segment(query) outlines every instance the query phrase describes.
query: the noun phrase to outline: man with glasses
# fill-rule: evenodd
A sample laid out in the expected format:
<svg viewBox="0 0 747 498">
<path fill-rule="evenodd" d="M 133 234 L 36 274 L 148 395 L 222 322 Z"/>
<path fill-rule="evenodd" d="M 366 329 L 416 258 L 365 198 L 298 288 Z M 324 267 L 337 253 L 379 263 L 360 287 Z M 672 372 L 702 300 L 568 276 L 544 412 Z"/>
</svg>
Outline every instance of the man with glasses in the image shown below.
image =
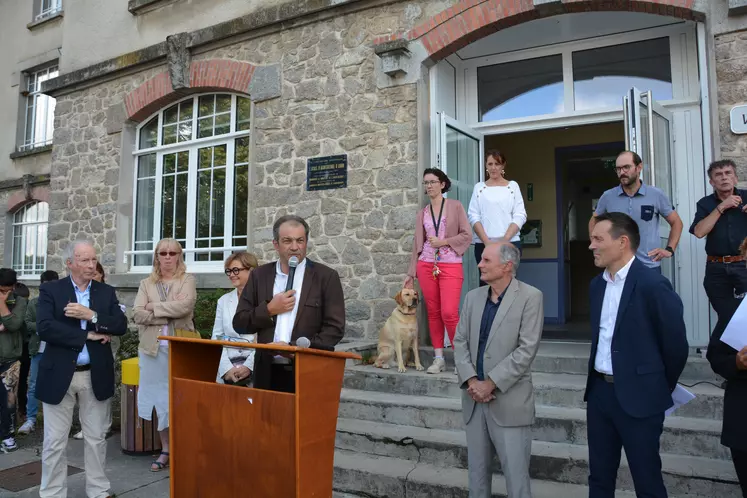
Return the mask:
<svg viewBox="0 0 747 498">
<path fill-rule="evenodd" d="M 589 233 L 591 234 L 596 223 L 596 217 L 609 212 L 619 212 L 627 214 L 636 221 L 640 232 L 640 243 L 635 256 L 648 267 L 661 272 L 661 260 L 672 257 L 679 242 L 684 224 L 666 195 L 661 189 L 643 183 L 641 176 L 643 167 L 642 160 L 637 153 L 625 150 L 616 157 L 615 170 L 621 184 L 604 192 L 589 223 Z M 671 228 L 666 247 L 660 248 L 659 221 L 661 216 L 665 218 Z"/>
</svg>

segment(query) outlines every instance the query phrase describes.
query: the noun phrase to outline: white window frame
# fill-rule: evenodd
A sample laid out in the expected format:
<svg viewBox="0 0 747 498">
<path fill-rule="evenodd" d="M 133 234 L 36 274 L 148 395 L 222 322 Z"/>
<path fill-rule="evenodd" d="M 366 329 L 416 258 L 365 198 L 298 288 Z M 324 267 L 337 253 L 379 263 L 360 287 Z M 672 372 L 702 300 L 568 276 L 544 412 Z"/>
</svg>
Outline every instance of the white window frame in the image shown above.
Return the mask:
<svg viewBox="0 0 747 498">
<path fill-rule="evenodd" d="M 38 7 L 39 11 L 35 16 L 35 20 L 41 20 L 45 18 L 53 16 L 62 11 L 62 0 L 38 0 Z"/>
<path fill-rule="evenodd" d="M 675 108 L 694 104 L 699 105 L 699 87 L 697 70 L 687 67 L 688 55 L 695 43 L 696 30 L 693 22 L 684 22 L 665 26 L 567 42 L 463 60 L 455 54 L 447 58 L 448 62 L 456 67 L 457 74 L 463 74 L 463 84 L 457 76 L 457 119 L 486 135 L 498 134 L 606 122 L 623 121 L 622 103 L 614 107 L 575 111 L 575 102 L 572 57 L 574 52 L 619 45 L 659 38 L 669 38 L 673 99 L 659 102 L 665 107 Z M 477 89 L 477 69 L 481 67 L 548 56 L 561 55 L 563 62 L 563 80 L 565 111 L 557 113 L 493 121 L 479 121 L 479 111 Z"/>
<path fill-rule="evenodd" d="M 11 266 L 17 273 L 18 278 L 29 279 L 38 279 L 42 273 L 46 270 L 47 262 L 48 224 L 49 205 L 44 201 L 34 201 L 23 205 L 13 213 L 11 244 Z M 40 235 L 39 229 L 43 226 L 46 232 L 47 242 L 43 247 L 43 268 L 39 270 L 32 266 L 29 271 L 23 262 L 20 267 L 14 264 L 15 258 L 15 246 L 16 230 L 20 228 L 22 242 L 21 249 L 21 253 L 25 255 L 28 242 L 25 229 L 31 226 L 35 226 L 34 235 L 34 243 L 32 247 L 34 261 L 37 257 L 36 250 L 38 246 L 37 240 Z M 31 221 L 16 221 L 18 215 L 26 212 L 30 206 L 46 204 L 47 219 Z"/>
<path fill-rule="evenodd" d="M 250 97 L 229 92 L 208 92 L 193 95 L 187 98 L 171 103 L 142 121 L 136 130 L 136 142 L 133 154 L 134 167 L 133 184 L 133 206 L 130 250 L 123 253 L 131 260 L 130 273 L 151 273 L 152 266 L 136 265 L 134 255 L 152 254 L 153 250 L 135 250 L 136 239 L 138 163 L 141 156 L 156 154 L 155 196 L 152 244 L 154 248 L 160 238 L 161 230 L 161 215 L 163 188 L 163 155 L 185 151 L 189 153 L 187 203 L 187 230 L 184 251 L 188 272 L 223 273 L 223 261 L 195 261 L 195 254 L 223 252 L 223 260 L 232 252 L 247 249 L 246 245 L 236 247 L 233 243 L 233 229 L 235 180 L 234 176 L 235 162 L 235 143 L 237 139 L 251 137 L 251 122 L 250 129 L 237 131 L 237 99 Z M 199 98 L 208 95 L 231 95 L 230 133 L 210 137 L 194 139 L 167 145 L 158 145 L 140 150 L 141 129 L 157 117 L 158 127 L 156 144 L 161 144 L 162 138 L 164 112 L 175 105 L 191 100 L 193 101 L 192 125 L 192 137 L 197 135 Z M 226 145 L 226 153 L 225 206 L 231 206 L 224 215 L 223 247 L 204 249 L 197 249 L 195 231 L 197 207 L 198 155 L 201 148 Z M 253 102 L 251 102 L 250 121 L 253 119 Z M 251 143 L 250 147 L 250 160 L 247 167 L 251 169 Z"/>
<path fill-rule="evenodd" d="M 41 81 L 46 81 L 55 77 L 59 74 L 59 66 L 55 64 L 39 70 L 31 71 L 26 74 L 26 92 L 24 110 L 23 144 L 18 149 L 22 151 L 52 145 L 54 128 L 54 111 L 57 100 L 40 92 L 40 79 L 45 78 Z M 43 123 L 38 123 L 37 119 L 39 115 L 43 116 Z M 31 113 L 31 123 L 29 123 L 29 109 L 34 109 Z M 40 115 L 37 111 L 39 106 L 44 110 Z M 28 135 L 29 125 L 31 130 L 31 136 Z"/>
</svg>

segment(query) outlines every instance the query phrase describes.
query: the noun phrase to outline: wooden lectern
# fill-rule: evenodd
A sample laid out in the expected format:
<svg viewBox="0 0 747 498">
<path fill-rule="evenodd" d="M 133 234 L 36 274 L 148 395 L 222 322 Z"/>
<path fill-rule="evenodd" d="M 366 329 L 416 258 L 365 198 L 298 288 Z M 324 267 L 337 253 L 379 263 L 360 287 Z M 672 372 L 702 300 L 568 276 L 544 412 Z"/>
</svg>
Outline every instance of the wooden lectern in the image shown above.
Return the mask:
<svg viewBox="0 0 747 498">
<path fill-rule="evenodd" d="M 169 359 L 170 395 L 170 485 L 172 498 L 247 496 L 259 498 L 328 498 L 332 496 L 335 436 L 340 395 L 346 359 L 361 359 L 357 354 L 223 341 L 162 337 L 170 341 Z M 294 354 L 296 394 L 291 394 L 216 383 L 216 376 L 223 346 L 272 350 Z"/>
</svg>

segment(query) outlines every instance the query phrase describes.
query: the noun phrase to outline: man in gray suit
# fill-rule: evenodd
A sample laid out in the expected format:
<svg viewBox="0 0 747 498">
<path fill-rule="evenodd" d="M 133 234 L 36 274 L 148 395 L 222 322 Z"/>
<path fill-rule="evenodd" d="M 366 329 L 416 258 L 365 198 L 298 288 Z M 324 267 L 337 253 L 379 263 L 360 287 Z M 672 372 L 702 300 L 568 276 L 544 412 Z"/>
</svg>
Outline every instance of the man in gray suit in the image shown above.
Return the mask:
<svg viewBox="0 0 747 498">
<path fill-rule="evenodd" d="M 509 498 L 531 498 L 529 467 L 531 452 L 531 425 L 534 420 L 535 408 L 530 368 L 538 349 L 544 322 L 543 299 L 541 291 L 517 280 L 515 275 L 520 259 L 520 252 L 509 242 L 501 242 L 486 247 L 478 266 L 482 280 L 489 285 L 469 291 L 463 305 L 454 343 L 454 352 L 457 370 L 462 389 L 462 404 L 467 437 L 470 498 L 491 498 L 491 466 L 494 453 L 497 452 L 505 478 Z"/>
</svg>

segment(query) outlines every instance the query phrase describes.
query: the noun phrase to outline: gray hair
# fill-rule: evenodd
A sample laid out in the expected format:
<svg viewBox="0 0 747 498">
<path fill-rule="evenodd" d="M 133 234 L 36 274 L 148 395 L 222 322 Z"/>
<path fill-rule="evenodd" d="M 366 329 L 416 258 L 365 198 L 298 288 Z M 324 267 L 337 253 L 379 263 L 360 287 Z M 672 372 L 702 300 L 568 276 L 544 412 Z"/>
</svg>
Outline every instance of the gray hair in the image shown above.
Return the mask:
<svg viewBox="0 0 747 498">
<path fill-rule="evenodd" d="M 95 249 L 94 243 L 90 240 L 86 239 L 77 239 L 73 241 L 65 248 L 64 253 L 63 260 L 65 264 L 72 263 L 75 254 L 75 250 L 82 245 L 87 245 Z"/>
<path fill-rule="evenodd" d="M 512 272 L 515 276 L 520 263 L 520 252 L 518 248 L 510 243 L 500 244 L 499 251 L 500 259 L 502 263 L 512 262 Z"/>
</svg>

